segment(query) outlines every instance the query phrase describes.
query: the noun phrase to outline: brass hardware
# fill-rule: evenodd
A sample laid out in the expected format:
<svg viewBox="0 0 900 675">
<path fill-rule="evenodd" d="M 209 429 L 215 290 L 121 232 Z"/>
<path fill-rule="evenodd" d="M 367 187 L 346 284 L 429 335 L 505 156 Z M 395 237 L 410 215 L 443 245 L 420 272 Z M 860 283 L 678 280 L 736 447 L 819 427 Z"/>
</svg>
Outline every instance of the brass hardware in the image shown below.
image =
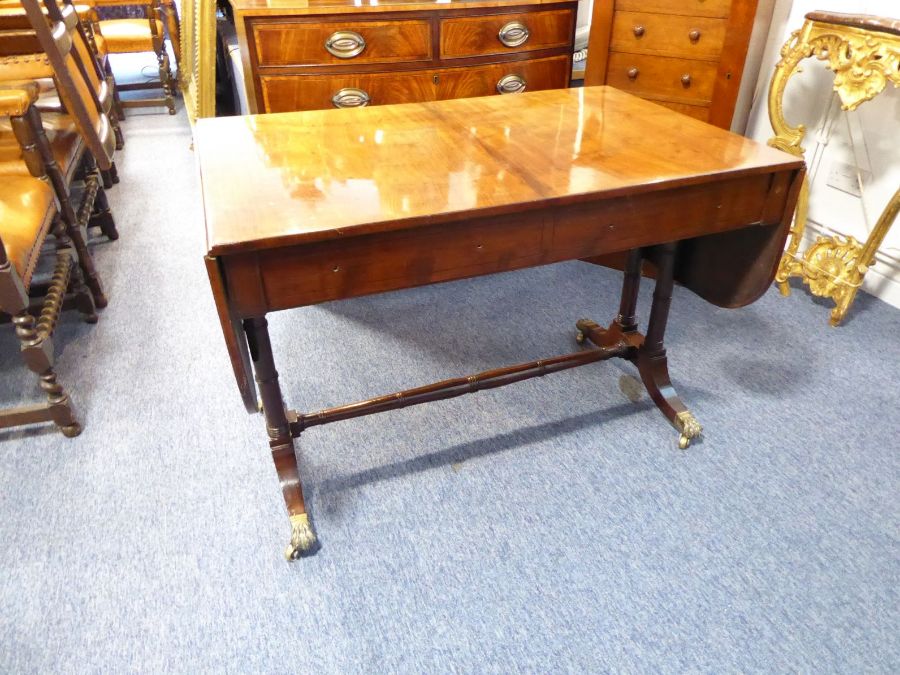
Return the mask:
<svg viewBox="0 0 900 675">
<path fill-rule="evenodd" d="M 639 73 L 639 69 L 636 67 L 632 67 L 627 71 L 627 75 L 630 80 L 634 80 L 638 77 Z"/>
<path fill-rule="evenodd" d="M 680 432 L 679 443 L 679 449 L 686 449 L 690 444 L 693 439 L 699 437 L 702 432 L 702 427 L 698 421 L 690 411 L 683 411 L 676 414 L 675 425 Z"/>
<path fill-rule="evenodd" d="M 435 84 L 439 84 L 439 76 L 438 74 L 434 74 L 433 77 L 433 83 Z"/>
<path fill-rule="evenodd" d="M 530 38 L 530 32 L 526 25 L 520 22 L 509 22 L 502 26 L 498 34 L 498 38 L 501 43 L 508 47 L 516 47 L 525 43 Z"/>
<path fill-rule="evenodd" d="M 356 88 L 343 88 L 335 93 L 331 100 L 335 108 L 346 108 L 365 107 L 370 103 L 371 99 L 366 91 Z"/>
<path fill-rule="evenodd" d="M 337 58 L 346 59 L 352 58 L 363 52 L 366 46 L 366 42 L 362 35 L 353 31 L 338 31 L 334 33 L 325 41 L 324 46 L 327 51 Z"/>
<path fill-rule="evenodd" d="M 900 88 L 900 37 L 889 33 L 807 19 L 800 30 L 794 31 L 781 49 L 781 59 L 777 64 L 769 87 L 768 112 L 775 136 L 767 142 L 771 146 L 801 157 L 805 151 L 801 144 L 807 131 L 804 125 L 791 126 L 784 118 L 783 96 L 788 81 L 803 60 L 812 57 L 826 62 L 826 67 L 835 73 L 833 87 L 841 101 L 843 110 L 850 111 L 881 93 L 889 82 Z M 829 323 L 835 327 L 843 320 L 878 250 L 900 210 L 900 189 L 895 191 L 864 244 L 852 237 L 820 236 L 804 254 L 798 250 L 804 237 L 809 201 L 809 179 L 804 177 L 787 246 L 779 265 L 775 279 L 783 296 L 791 294 L 788 279 L 794 276 L 800 277 L 814 295 L 831 298 L 835 303 Z"/>
<path fill-rule="evenodd" d="M 521 76 L 512 74 L 502 77 L 497 83 L 496 88 L 499 94 L 506 94 L 519 93 L 525 91 L 526 87 L 526 81 Z"/>
<path fill-rule="evenodd" d="M 681 82 L 684 87 L 688 87 L 691 85 L 692 79 L 690 74 L 684 74 L 681 78 Z"/>
<path fill-rule="evenodd" d="M 694 29 L 689 32 L 689 38 L 691 42 L 698 42 L 701 36 L 701 31 L 697 29 Z"/>
<path fill-rule="evenodd" d="M 639 38 L 643 36 L 645 33 L 645 27 L 641 25 L 635 25 L 633 28 L 633 32 L 635 36 L 635 37 Z"/>
<path fill-rule="evenodd" d="M 301 557 L 304 553 L 309 551 L 316 545 L 317 539 L 314 531 L 308 519 L 308 514 L 303 514 L 293 515 L 289 516 L 291 527 L 291 538 L 290 543 L 286 548 L 284 553 L 285 557 L 288 561 L 294 561 Z"/>
</svg>

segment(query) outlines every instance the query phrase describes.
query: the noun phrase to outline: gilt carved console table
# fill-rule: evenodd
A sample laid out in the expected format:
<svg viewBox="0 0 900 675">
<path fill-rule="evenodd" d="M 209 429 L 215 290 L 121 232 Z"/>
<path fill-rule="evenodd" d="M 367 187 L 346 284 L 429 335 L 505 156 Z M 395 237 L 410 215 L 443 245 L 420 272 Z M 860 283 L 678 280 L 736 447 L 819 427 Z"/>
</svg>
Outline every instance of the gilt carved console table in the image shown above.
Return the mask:
<svg viewBox="0 0 900 675">
<path fill-rule="evenodd" d="M 700 434 L 700 425 L 675 392 L 669 376 L 664 336 L 675 280 L 717 306 L 738 307 L 753 302 L 770 286 L 786 237 L 803 173 L 803 161 L 606 86 L 527 93 L 506 100 L 490 97 L 331 111 L 317 111 L 199 120 L 195 134 L 206 219 L 208 273 L 232 367 L 247 411 L 264 413 L 271 450 L 291 522 L 289 560 L 314 551 L 318 544 L 304 502 L 293 439 L 315 426 L 465 394 L 616 357 L 633 362 L 652 400 L 676 430 L 683 448 Z M 267 312 L 628 250 L 619 314 L 606 329 L 586 318 L 576 323 L 581 350 L 308 413 L 292 411 L 283 402 L 266 321 Z M 638 331 L 637 303 L 641 261 L 646 257 L 656 264 L 658 273 L 645 334 Z"/>
<path fill-rule="evenodd" d="M 822 12 L 810 12 L 801 30 L 794 32 L 783 48 L 770 86 L 768 104 L 770 121 L 776 134 L 768 144 L 799 156 L 803 155 L 804 125 L 791 126 L 784 117 L 783 96 L 788 81 L 803 60 L 812 57 L 825 61 L 827 67 L 835 73 L 834 87 L 845 111 L 851 111 L 882 92 L 889 83 L 900 87 L 900 20 L 861 15 L 852 15 Z M 836 326 L 843 320 L 880 246 L 900 210 L 900 187 L 893 195 L 866 241 L 862 243 L 852 237 L 821 235 L 804 254 L 799 251 L 806 225 L 809 196 L 809 181 L 805 178 L 801 191 L 788 246 L 779 265 L 776 280 L 783 295 L 789 295 L 788 278 L 799 276 L 815 295 L 832 298 L 836 304 L 831 313 L 830 323 Z M 895 134 L 894 142 L 900 150 L 900 135 Z"/>
</svg>

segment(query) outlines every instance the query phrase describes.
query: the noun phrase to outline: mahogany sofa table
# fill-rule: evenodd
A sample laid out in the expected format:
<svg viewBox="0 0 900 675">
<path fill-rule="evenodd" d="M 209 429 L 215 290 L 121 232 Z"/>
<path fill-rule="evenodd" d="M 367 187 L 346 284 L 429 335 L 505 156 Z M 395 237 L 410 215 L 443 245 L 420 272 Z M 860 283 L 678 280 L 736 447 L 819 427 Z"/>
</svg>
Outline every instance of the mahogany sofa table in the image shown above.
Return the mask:
<svg viewBox="0 0 900 675">
<path fill-rule="evenodd" d="M 717 306 L 738 307 L 755 301 L 771 284 L 784 245 L 804 169 L 801 160 L 606 86 L 426 103 L 199 120 L 195 135 L 205 207 L 208 273 L 233 370 L 247 411 L 264 413 L 270 446 L 292 526 L 289 560 L 315 551 L 318 546 L 304 503 L 293 439 L 308 427 L 468 393 L 614 357 L 633 361 L 651 398 L 678 431 L 682 448 L 701 433 L 700 425 L 678 397 L 670 381 L 663 339 L 675 280 Z M 284 406 L 267 327 L 267 312 L 628 250 L 619 314 L 606 329 L 585 318 L 576 323 L 580 351 L 454 379 L 311 413 L 298 413 Z M 656 266 L 656 282 L 645 334 L 639 333 L 635 310 L 644 259 Z"/>
</svg>

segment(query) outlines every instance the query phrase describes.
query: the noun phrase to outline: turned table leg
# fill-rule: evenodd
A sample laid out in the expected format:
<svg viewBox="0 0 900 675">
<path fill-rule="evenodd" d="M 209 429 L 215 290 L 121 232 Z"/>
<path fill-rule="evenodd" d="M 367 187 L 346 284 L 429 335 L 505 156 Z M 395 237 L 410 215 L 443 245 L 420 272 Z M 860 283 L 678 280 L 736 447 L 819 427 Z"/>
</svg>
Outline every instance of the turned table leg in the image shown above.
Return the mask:
<svg viewBox="0 0 900 675">
<path fill-rule="evenodd" d="M 667 243 L 659 247 L 658 272 L 646 334 L 643 343 L 638 349 L 636 362 L 642 381 L 655 404 L 680 433 L 679 445 L 682 449 L 687 448 L 692 440 L 700 435 L 702 428 L 678 396 L 671 382 L 668 369 L 664 339 L 674 283 L 673 278 L 676 243 Z"/>
<path fill-rule="evenodd" d="M 316 536 L 306 510 L 293 439 L 278 380 L 278 375 L 274 362 L 266 317 L 246 319 L 244 325 L 259 391 L 272 454 L 291 524 L 291 540 L 285 551 L 286 558 L 291 561 L 313 553 L 318 549 Z"/>
</svg>

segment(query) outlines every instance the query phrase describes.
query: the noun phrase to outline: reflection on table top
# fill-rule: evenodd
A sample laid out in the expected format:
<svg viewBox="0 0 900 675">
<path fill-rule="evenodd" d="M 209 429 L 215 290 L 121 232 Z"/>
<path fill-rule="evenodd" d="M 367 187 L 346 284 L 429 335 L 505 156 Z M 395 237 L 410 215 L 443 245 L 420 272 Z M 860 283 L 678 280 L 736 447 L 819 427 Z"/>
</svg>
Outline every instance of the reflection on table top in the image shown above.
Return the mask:
<svg viewBox="0 0 900 675">
<path fill-rule="evenodd" d="M 492 215 L 553 204 L 640 193 L 671 186 L 801 166 L 801 160 L 609 87 L 590 87 L 428 103 L 198 120 L 195 139 L 202 179 L 209 253 L 215 255 L 425 225 L 466 215 Z"/>
</svg>

